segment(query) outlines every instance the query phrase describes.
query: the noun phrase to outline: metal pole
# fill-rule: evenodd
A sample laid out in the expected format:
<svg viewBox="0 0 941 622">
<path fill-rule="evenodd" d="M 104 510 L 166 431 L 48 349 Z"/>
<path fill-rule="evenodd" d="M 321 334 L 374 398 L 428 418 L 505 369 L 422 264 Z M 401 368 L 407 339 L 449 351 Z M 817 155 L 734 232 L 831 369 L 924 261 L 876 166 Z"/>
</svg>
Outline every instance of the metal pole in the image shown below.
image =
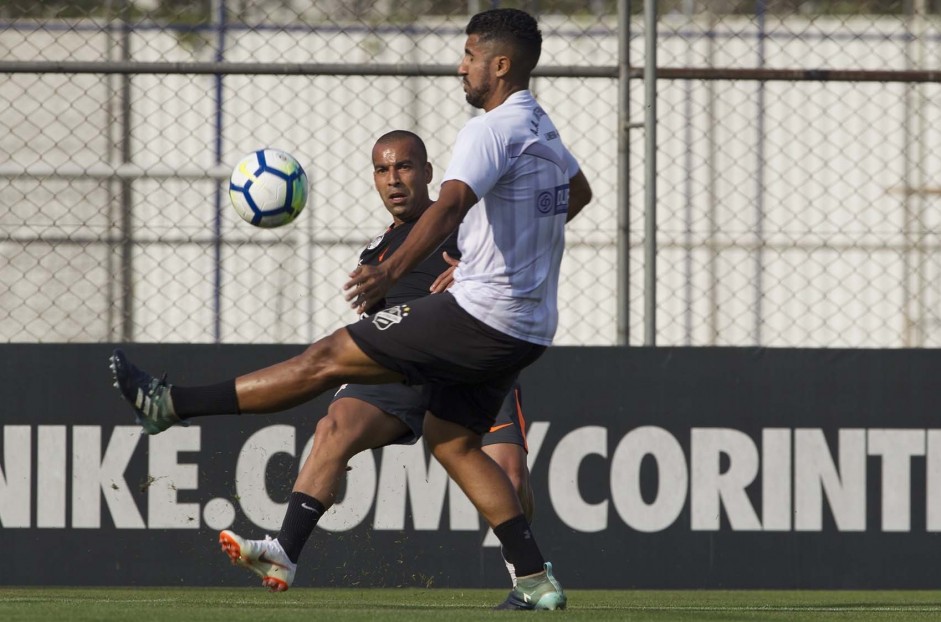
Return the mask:
<svg viewBox="0 0 941 622">
<path fill-rule="evenodd" d="M 221 339 L 222 235 L 222 184 L 217 182 L 215 186 L 214 199 L 215 215 L 213 233 L 214 242 L 213 251 L 214 266 L 213 285 L 213 343 L 219 343 Z M 222 164 L 223 137 L 223 78 L 222 74 L 217 74 L 214 79 L 215 133 L 214 156 L 214 163 L 218 166 Z M 223 62 L 225 57 L 226 19 L 226 0 L 217 0 L 214 7 L 217 18 L 217 45 L 215 57 L 217 62 Z"/>
<path fill-rule="evenodd" d="M 618 222 L 617 265 L 620 271 L 620 277 L 617 282 L 617 344 L 622 345 L 630 345 L 630 155 L 630 42 L 631 4 L 630 0 L 618 0 L 618 64 L 619 68 L 618 91 L 618 169 L 617 214 Z"/>
<path fill-rule="evenodd" d="M 106 322 L 108 341 L 115 341 L 117 336 L 117 325 L 119 321 L 116 311 L 116 294 L 119 284 L 114 280 L 115 248 L 110 241 L 107 245 L 106 260 L 106 271 L 107 275 L 106 296 L 107 303 Z M 105 161 L 110 165 L 114 165 L 116 146 L 114 136 L 115 114 L 114 110 L 115 90 L 115 75 L 102 76 L 105 86 L 104 124 L 105 132 Z M 105 47 L 105 60 L 110 61 L 115 60 L 115 31 L 117 24 L 115 10 L 112 0 L 107 0 L 104 8 L 107 21 Z M 115 213 L 115 179 L 106 179 L 103 184 L 106 191 L 107 219 L 109 223 L 116 223 L 118 219 Z"/>
<path fill-rule="evenodd" d="M 15 61 L 0 58 L 0 74 L 77 74 L 186 75 L 243 75 L 312 76 L 394 76 L 455 77 L 455 64 L 410 65 L 406 64 L 301 63 L 217 62 L 39 61 Z M 668 80 L 825 82 L 882 83 L 941 83 L 941 70 L 843 70 L 712 67 L 662 67 L 657 70 L 658 79 Z M 534 77 L 618 79 L 620 68 L 616 65 L 554 65 L 535 68 L 532 73 Z M 630 78 L 643 78 L 644 69 L 630 69 Z"/>
<path fill-rule="evenodd" d="M 929 310 L 933 307 L 929 304 L 928 291 L 930 281 L 927 277 L 928 266 L 924 246 L 927 237 L 933 233 L 932 228 L 927 226 L 925 209 L 929 206 L 923 191 L 926 182 L 924 165 L 927 161 L 927 148 L 925 138 L 927 130 L 925 126 L 926 89 L 913 85 L 912 90 L 913 102 L 912 119 L 914 124 L 915 152 L 915 167 L 912 171 L 912 180 L 919 191 L 914 197 L 916 201 L 915 212 L 917 220 L 916 259 L 917 268 L 915 273 L 916 281 L 917 329 L 913 345 L 917 347 L 925 347 L 930 325 Z M 913 15 L 915 30 L 912 43 L 915 47 L 915 69 L 920 68 L 926 65 L 924 44 L 928 27 L 926 17 L 928 9 L 926 0 L 914 0 Z"/>
<path fill-rule="evenodd" d="M 903 97 L 903 113 L 902 117 L 903 143 L 901 152 L 903 194 L 901 199 L 902 203 L 902 237 L 906 250 L 901 254 L 902 264 L 901 279 L 903 331 L 902 338 L 903 347 L 912 347 L 914 330 L 911 305 L 912 294 L 911 289 L 911 224 L 912 217 L 911 206 L 912 196 L 910 190 L 913 185 L 911 178 L 912 107 L 912 92 L 915 85 L 907 85 Z M 905 45 L 906 69 L 912 68 L 911 37 L 913 4 L 911 0 L 905 0 L 903 10 L 906 16 L 906 24 L 907 35 Z"/>
<path fill-rule="evenodd" d="M 716 247 L 719 232 L 717 210 L 718 203 L 717 194 L 718 171 L 717 167 L 718 153 L 715 129 L 718 123 L 715 108 L 716 93 L 715 82 L 709 81 L 706 85 L 706 117 L 707 121 L 706 140 L 709 155 L 706 164 L 708 174 L 707 195 L 709 236 L 708 241 L 709 308 L 708 315 L 708 345 L 717 345 L 719 336 L 718 251 Z M 708 21 L 707 67 L 715 67 L 715 32 L 718 21 L 714 12 L 707 7 Z"/>
<path fill-rule="evenodd" d="M 683 197 L 684 243 L 685 247 L 683 272 L 684 276 L 684 345 L 691 345 L 693 338 L 693 204 L 693 170 L 694 166 L 693 147 L 693 82 L 688 80 L 683 82 L 684 98 L 683 106 L 684 128 L 684 162 L 685 178 L 683 184 Z M 694 9 L 693 0 L 684 0 L 683 5 L 686 29 L 691 33 L 695 25 L 693 15 Z M 693 44 L 687 42 L 684 46 L 686 53 L 686 63 L 689 67 L 694 64 Z"/>
<path fill-rule="evenodd" d="M 121 210 L 120 226 L 121 230 L 120 259 L 122 292 L 121 308 L 122 316 L 121 341 L 130 342 L 134 336 L 134 285 L 133 252 L 134 247 L 132 203 L 133 183 L 132 179 L 122 179 L 120 184 Z M 132 159 L 131 142 L 132 138 L 131 125 L 131 75 L 123 74 L 121 82 L 120 98 L 121 112 L 121 151 L 120 156 L 122 164 L 129 164 Z M 122 22 L 121 51 L 122 61 L 129 62 L 131 58 L 130 25 L 129 21 L 130 1 L 125 0 L 121 12 Z"/>
<path fill-rule="evenodd" d="M 656 266 L 657 244 L 656 185 L 657 167 L 656 163 L 657 143 L 656 127 L 657 117 L 656 101 L 657 95 L 657 54 L 657 13 L 656 0 L 645 0 L 645 66 L 644 70 L 645 92 L 645 315 L 645 345 L 652 347 L 656 345 Z"/>
<path fill-rule="evenodd" d="M 929 326 L 925 278 L 925 259 L 922 245 L 926 232 L 923 219 L 924 197 L 922 191 L 924 184 L 922 165 L 925 160 L 924 147 L 923 102 L 918 85 L 911 84 L 906 87 L 904 98 L 902 162 L 903 208 L 903 234 L 906 250 L 902 255 L 902 268 L 901 285 L 902 289 L 903 345 L 907 347 L 923 347 Z M 907 0 L 902 4 L 906 20 L 906 69 L 916 69 L 924 64 L 924 52 L 922 44 L 925 29 L 924 16 L 927 9 L 924 0 Z"/>
<path fill-rule="evenodd" d="M 763 287 L 764 265 L 763 257 L 764 231 L 764 180 L 765 158 L 765 82 L 759 82 L 757 96 L 757 152 L 755 196 L 755 227 L 757 247 L 755 254 L 754 276 L 755 290 L 755 301 L 753 339 L 755 346 L 760 346 L 763 341 L 762 329 L 763 321 Z M 765 67 L 765 15 L 766 11 L 765 0 L 758 0 L 756 7 L 758 22 L 758 67 Z"/>
</svg>

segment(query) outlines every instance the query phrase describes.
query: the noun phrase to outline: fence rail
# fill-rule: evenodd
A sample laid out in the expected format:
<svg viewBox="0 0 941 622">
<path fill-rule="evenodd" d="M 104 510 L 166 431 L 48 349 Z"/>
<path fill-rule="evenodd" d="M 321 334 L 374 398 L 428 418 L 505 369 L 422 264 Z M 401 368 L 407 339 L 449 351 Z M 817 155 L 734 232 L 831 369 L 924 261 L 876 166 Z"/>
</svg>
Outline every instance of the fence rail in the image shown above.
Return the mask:
<svg viewBox="0 0 941 622">
<path fill-rule="evenodd" d="M 338 292 L 362 245 L 385 227 L 385 216 L 371 186 L 368 148 L 379 134 L 398 126 L 425 136 L 437 174 L 444 170 L 455 134 L 475 111 L 466 106 L 455 76 L 469 6 L 455 2 L 449 14 L 379 28 L 368 18 L 286 17 L 281 4 L 268 23 L 238 23 L 227 1 L 219 0 L 202 23 L 176 24 L 124 13 L 128 21 L 31 19 L 5 21 L 0 83 L 0 195 L 8 209 L 0 215 L 0 341 L 95 341 L 306 342 L 352 319 Z M 941 345 L 941 146 L 941 32 L 936 18 L 915 2 L 906 13 L 828 15 L 785 10 L 751 15 L 717 12 L 721 3 L 660 3 L 671 10 L 656 20 L 656 158 L 645 152 L 645 84 L 651 29 L 641 15 L 616 14 L 630 3 L 590 2 L 590 15 L 549 0 L 538 5 L 546 46 L 532 86 L 591 181 L 596 199 L 568 228 L 557 343 L 579 345 L 644 344 L 647 321 L 656 316 L 656 345 L 927 347 Z M 307 211 L 292 227 L 266 232 L 243 225 L 227 206 L 224 186 L 233 162 L 259 146 L 277 146 L 295 154 L 309 170 L 313 190 Z M 645 222 L 645 195 L 656 189 L 656 222 Z M 271 3 L 242 3 L 258 18 Z M 655 287 L 643 283 L 649 262 L 654 269 Z"/>
</svg>

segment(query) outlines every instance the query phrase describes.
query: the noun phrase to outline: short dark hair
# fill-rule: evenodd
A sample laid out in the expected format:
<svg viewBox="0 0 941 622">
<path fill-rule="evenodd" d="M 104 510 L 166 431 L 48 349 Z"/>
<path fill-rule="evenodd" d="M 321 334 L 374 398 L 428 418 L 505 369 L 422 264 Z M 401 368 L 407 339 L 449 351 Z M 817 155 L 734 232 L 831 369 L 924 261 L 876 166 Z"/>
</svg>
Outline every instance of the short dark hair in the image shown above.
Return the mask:
<svg viewBox="0 0 941 622">
<path fill-rule="evenodd" d="M 427 151 L 424 141 L 416 134 L 407 130 L 393 130 L 384 134 L 377 139 L 375 145 L 391 142 L 397 140 L 410 140 L 415 143 L 422 165 L 428 161 Z"/>
<path fill-rule="evenodd" d="M 518 54 L 518 60 L 528 75 L 537 65 L 541 52 L 542 36 L 535 19 L 529 14 L 520 10 L 507 8 L 484 11 L 473 16 L 467 26 L 465 31 L 468 36 L 476 34 L 481 42 L 497 41 L 511 45 Z"/>
</svg>

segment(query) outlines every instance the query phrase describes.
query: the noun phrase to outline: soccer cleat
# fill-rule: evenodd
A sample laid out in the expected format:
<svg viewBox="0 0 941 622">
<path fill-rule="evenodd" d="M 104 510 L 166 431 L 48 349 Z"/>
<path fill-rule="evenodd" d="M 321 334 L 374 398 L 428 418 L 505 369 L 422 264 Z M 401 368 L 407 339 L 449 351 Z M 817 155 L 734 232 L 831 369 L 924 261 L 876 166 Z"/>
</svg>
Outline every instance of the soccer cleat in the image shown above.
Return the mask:
<svg viewBox="0 0 941 622">
<path fill-rule="evenodd" d="M 167 384 L 165 377 L 159 380 L 148 373 L 138 368 L 129 361 L 121 349 L 116 349 L 110 358 L 110 367 L 114 380 L 114 385 L 135 411 L 138 424 L 149 434 L 157 434 L 174 425 L 190 425 L 185 421 L 181 420 L 174 411 L 170 390 L 172 385 Z"/>
<path fill-rule="evenodd" d="M 246 540 L 229 530 L 223 530 L 218 537 L 222 549 L 229 557 L 233 564 L 242 566 L 251 570 L 262 577 L 262 585 L 275 592 L 285 591 L 292 585 L 296 569 L 296 564 L 291 562 L 278 540 L 266 536 L 264 540 Z"/>
<path fill-rule="evenodd" d="M 494 608 L 497 610 L 562 610 L 566 608 L 567 598 L 560 584 L 553 576 L 551 563 L 547 562 L 544 565 L 544 571 L 534 575 L 518 578 L 517 583 L 504 602 Z"/>
</svg>

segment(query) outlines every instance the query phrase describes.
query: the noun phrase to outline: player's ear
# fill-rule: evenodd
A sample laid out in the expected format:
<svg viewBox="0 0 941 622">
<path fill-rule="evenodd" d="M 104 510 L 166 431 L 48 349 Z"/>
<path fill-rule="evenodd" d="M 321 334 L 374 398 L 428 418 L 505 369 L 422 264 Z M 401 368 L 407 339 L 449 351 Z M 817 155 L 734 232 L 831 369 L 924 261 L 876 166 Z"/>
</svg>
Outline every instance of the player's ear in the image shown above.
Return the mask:
<svg viewBox="0 0 941 622">
<path fill-rule="evenodd" d="M 426 184 L 430 184 L 433 178 L 433 168 L 431 162 L 426 162 L 424 166 L 424 180 Z"/>
<path fill-rule="evenodd" d="M 511 73 L 512 63 L 510 57 L 501 55 L 495 57 L 493 61 L 495 66 L 495 73 L 497 77 L 505 77 Z"/>
</svg>

